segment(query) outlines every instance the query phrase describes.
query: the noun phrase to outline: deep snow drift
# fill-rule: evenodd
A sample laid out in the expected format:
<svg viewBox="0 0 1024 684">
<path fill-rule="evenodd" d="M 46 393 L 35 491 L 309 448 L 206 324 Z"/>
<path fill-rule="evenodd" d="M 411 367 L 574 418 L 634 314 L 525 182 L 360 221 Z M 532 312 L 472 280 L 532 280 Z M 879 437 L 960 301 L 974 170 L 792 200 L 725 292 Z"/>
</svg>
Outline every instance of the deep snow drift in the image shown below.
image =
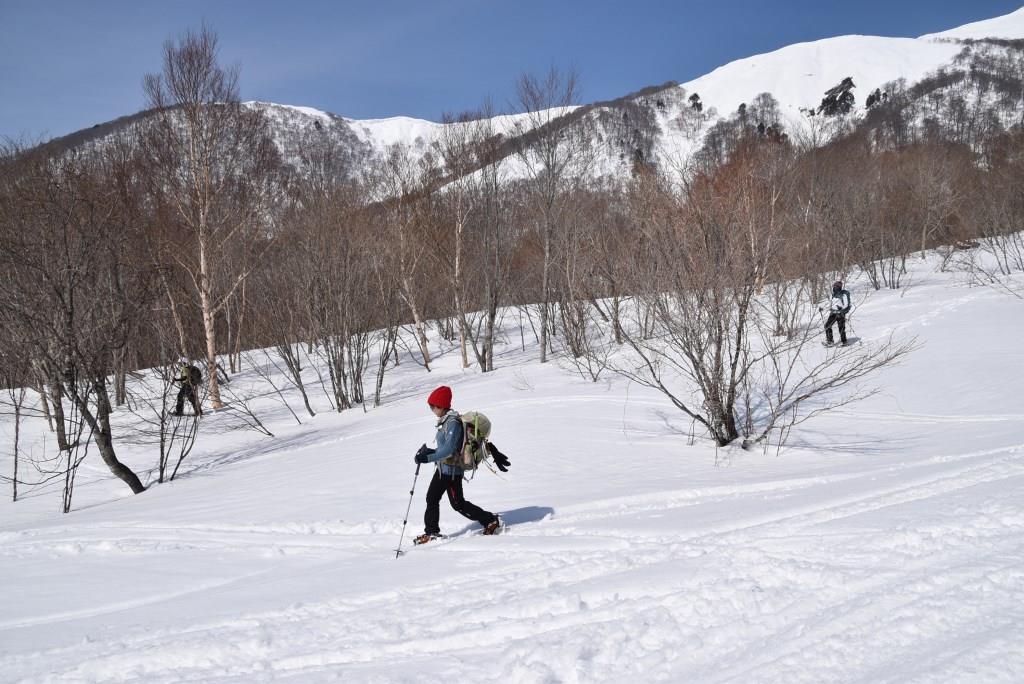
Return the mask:
<svg viewBox="0 0 1024 684">
<path fill-rule="evenodd" d="M 234 432 L 202 440 L 178 480 L 134 497 L 95 462 L 86 462 L 71 515 L 59 515 L 59 490 L 38 490 L 17 503 L 0 502 L 0 680 L 45 682 L 467 681 L 556 682 L 610 681 L 797 682 L 1022 681 L 1024 675 L 1024 396 L 1020 388 L 1024 302 L 936 271 L 937 261 L 914 261 L 908 289 L 869 294 L 865 282 L 853 282 L 855 333 L 866 340 L 914 334 L 923 345 L 905 364 L 877 375 L 878 396 L 802 425 L 781 453 L 686 445 L 685 422 L 659 395 L 611 376 L 594 384 L 553 363 L 539 366 L 528 328 L 523 352 L 516 319 L 506 318 L 507 339 L 492 375 L 463 369 L 450 347 L 429 375 L 407 359 L 386 379 L 387 404 L 378 410 L 320 414 L 300 426 L 270 398 L 258 407 L 277 438 Z M 510 527 L 502 537 L 480 537 L 442 501 L 442 528 L 458 538 L 394 557 L 414 468 L 412 454 L 434 431 L 424 397 L 442 382 L 455 387 L 455 408 L 484 410 L 495 421 L 494 440 L 512 459 L 512 471 L 500 478 L 484 470 L 465 486 L 468 499 L 503 514 Z M 408 533 L 420 532 L 427 477 L 420 475 Z M 153 466 L 154 454 L 122 445 L 124 459 L 141 471 Z M 4 418 L 0 470 L 9 474 L 10 419 Z M 211 430 L 224 414 L 204 417 Z M 251 374 L 232 383 L 257 383 Z"/>
</svg>

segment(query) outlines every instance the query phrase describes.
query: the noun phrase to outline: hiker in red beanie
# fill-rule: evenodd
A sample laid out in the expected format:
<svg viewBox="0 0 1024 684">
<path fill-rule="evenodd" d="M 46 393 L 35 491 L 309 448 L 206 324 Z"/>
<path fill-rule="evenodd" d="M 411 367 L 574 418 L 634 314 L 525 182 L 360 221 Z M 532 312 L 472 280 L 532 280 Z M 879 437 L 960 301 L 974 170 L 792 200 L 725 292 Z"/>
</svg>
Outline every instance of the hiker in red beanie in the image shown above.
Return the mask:
<svg viewBox="0 0 1024 684">
<path fill-rule="evenodd" d="M 414 457 L 417 463 L 435 462 L 437 466 L 426 495 L 426 508 L 424 516 L 425 532 L 413 541 L 417 544 L 426 543 L 441 536 L 439 525 L 439 505 L 441 497 L 446 493 L 453 509 L 465 517 L 475 521 L 483 526 L 483 534 L 492 535 L 499 531 L 501 522 L 498 516 L 482 509 L 465 499 L 463 493 L 463 471 L 461 455 L 464 444 L 465 429 L 459 414 L 451 409 L 452 391 L 448 386 L 440 386 L 430 394 L 427 401 L 431 410 L 437 418 L 436 448 L 429 448 L 424 444 Z"/>
</svg>

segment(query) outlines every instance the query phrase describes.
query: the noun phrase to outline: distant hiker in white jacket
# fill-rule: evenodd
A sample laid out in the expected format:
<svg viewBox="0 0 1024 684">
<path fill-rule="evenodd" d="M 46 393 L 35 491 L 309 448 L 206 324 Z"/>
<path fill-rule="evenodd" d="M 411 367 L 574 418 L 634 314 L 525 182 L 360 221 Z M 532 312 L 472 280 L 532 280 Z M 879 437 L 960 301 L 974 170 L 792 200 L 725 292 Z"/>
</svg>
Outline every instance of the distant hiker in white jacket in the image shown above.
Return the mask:
<svg viewBox="0 0 1024 684">
<path fill-rule="evenodd" d="M 825 323 L 826 345 L 830 346 L 834 344 L 832 326 L 837 323 L 842 345 L 847 345 L 846 326 L 846 316 L 851 307 L 851 299 L 849 291 L 843 288 L 843 281 L 837 281 L 833 284 L 831 298 L 827 303 L 829 310 L 829 315 Z M 824 309 L 824 304 L 820 309 Z"/>
</svg>

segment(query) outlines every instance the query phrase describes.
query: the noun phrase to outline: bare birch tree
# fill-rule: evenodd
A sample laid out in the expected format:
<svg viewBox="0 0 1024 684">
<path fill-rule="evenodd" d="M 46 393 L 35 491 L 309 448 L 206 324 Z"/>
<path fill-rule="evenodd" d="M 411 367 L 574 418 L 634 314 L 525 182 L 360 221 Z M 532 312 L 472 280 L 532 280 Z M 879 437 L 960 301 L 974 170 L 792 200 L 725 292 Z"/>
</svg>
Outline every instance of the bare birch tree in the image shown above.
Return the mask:
<svg viewBox="0 0 1024 684">
<path fill-rule="evenodd" d="M 426 319 L 423 309 L 425 293 L 418 280 L 424 267 L 426 224 L 432 220 L 429 204 L 431 164 L 428 160 L 416 159 L 407 145 L 394 145 L 389 149 L 379 177 L 384 200 L 383 230 L 389 237 L 385 246 L 393 265 L 401 297 L 413 319 L 416 339 L 424 367 L 430 369 L 431 358 L 426 335 Z"/>
<path fill-rule="evenodd" d="M 493 343 L 498 304 L 507 286 L 515 229 L 512 221 L 514 210 L 509 204 L 504 159 L 498 152 L 501 136 L 495 126 L 493 109 L 488 101 L 479 112 L 443 117 L 446 125 L 435 145 L 446 179 L 450 179 L 436 195 L 441 224 L 440 259 L 452 276 L 453 303 L 458 327 L 463 367 L 469 366 L 468 348 L 472 348 L 476 360 L 483 373 L 493 369 Z M 471 313 L 482 309 L 480 317 Z"/>
<path fill-rule="evenodd" d="M 564 75 L 553 66 L 543 78 L 525 73 L 517 83 L 518 106 L 523 115 L 524 129 L 517 139 L 517 157 L 526 176 L 535 213 L 535 228 L 540 244 L 541 255 L 540 276 L 540 362 L 546 362 L 549 345 L 549 329 L 551 321 L 553 252 L 558 232 L 565 220 L 565 194 L 573 183 L 584 175 L 590 142 L 585 119 L 568 123 L 559 121 L 579 100 L 579 77 L 574 71 Z"/>
<path fill-rule="evenodd" d="M 267 228 L 271 182 L 278 160 L 264 115 L 258 109 L 246 107 L 239 101 L 238 68 L 223 68 L 218 62 L 216 35 L 206 26 L 164 44 L 162 73 L 147 75 L 143 85 L 153 112 L 143 147 L 149 162 L 151 190 L 157 202 L 170 208 L 165 214 L 182 234 L 175 242 L 165 245 L 158 257 L 175 264 L 188 276 L 201 315 L 211 403 L 216 410 L 222 406 L 216 370 L 218 347 L 216 320 L 259 260 L 271 237 Z M 235 260 L 235 269 L 227 255 L 233 250 L 254 252 L 250 258 Z"/>
</svg>

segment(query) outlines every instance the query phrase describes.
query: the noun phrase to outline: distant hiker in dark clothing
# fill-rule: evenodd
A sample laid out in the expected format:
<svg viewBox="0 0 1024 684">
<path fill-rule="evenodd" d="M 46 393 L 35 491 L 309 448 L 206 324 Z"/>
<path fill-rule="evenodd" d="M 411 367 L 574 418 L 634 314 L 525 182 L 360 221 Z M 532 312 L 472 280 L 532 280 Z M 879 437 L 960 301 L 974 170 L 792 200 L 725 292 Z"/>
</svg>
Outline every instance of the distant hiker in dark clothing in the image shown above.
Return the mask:
<svg viewBox="0 0 1024 684">
<path fill-rule="evenodd" d="M 426 509 L 424 515 L 425 532 L 413 541 L 417 544 L 426 543 L 440 536 L 439 517 L 439 504 L 442 497 L 446 494 L 453 509 L 465 517 L 475 521 L 484 527 L 483 534 L 488 535 L 494 534 L 499 530 L 501 522 L 498 516 L 482 509 L 465 499 L 463 493 L 463 479 L 462 452 L 465 445 L 465 429 L 460 415 L 451 409 L 452 393 L 450 387 L 440 386 L 428 396 L 428 405 L 437 418 L 436 448 L 429 448 L 424 444 L 414 457 L 417 463 L 435 463 L 437 467 L 426 493 Z"/>
<path fill-rule="evenodd" d="M 829 315 L 825 323 L 826 345 L 834 345 L 834 339 L 832 329 L 833 324 L 837 324 L 842 345 L 848 344 L 846 333 L 846 316 L 851 307 L 851 300 L 850 293 L 843 286 L 842 281 L 837 281 L 833 284 L 831 298 L 827 304 L 829 308 Z"/>
<path fill-rule="evenodd" d="M 182 416 L 184 400 L 187 398 L 191 405 L 195 415 L 199 416 L 203 414 L 198 398 L 198 389 L 202 382 L 202 373 L 196 366 L 183 362 L 179 365 L 179 373 L 172 381 L 181 385 L 177 398 L 176 407 L 171 415 Z"/>
</svg>

